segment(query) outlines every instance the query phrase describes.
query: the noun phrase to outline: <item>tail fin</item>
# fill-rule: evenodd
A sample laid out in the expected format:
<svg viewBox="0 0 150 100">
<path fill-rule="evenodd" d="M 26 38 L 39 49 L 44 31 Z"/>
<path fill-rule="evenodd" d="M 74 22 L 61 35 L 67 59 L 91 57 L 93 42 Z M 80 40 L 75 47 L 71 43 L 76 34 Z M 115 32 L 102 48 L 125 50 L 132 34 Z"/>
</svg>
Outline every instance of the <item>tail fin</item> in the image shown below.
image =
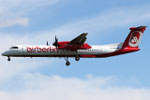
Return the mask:
<svg viewBox="0 0 150 100">
<path fill-rule="evenodd" d="M 128 36 L 123 44 L 123 48 L 127 47 L 132 48 L 138 48 L 139 46 L 140 41 L 143 34 L 147 26 L 141 26 L 137 27 L 131 27 L 130 30 L 131 30 Z"/>
</svg>

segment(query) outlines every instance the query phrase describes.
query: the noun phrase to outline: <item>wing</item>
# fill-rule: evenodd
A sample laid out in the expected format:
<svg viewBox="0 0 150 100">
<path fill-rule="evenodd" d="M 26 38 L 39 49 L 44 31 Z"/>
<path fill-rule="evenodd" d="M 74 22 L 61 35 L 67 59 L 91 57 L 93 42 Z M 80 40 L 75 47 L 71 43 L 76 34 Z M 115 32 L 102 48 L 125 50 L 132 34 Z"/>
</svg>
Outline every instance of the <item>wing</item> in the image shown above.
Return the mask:
<svg viewBox="0 0 150 100">
<path fill-rule="evenodd" d="M 83 33 L 74 39 L 70 41 L 70 44 L 74 44 L 83 45 L 87 38 L 85 37 L 89 34 L 87 33 Z"/>
</svg>

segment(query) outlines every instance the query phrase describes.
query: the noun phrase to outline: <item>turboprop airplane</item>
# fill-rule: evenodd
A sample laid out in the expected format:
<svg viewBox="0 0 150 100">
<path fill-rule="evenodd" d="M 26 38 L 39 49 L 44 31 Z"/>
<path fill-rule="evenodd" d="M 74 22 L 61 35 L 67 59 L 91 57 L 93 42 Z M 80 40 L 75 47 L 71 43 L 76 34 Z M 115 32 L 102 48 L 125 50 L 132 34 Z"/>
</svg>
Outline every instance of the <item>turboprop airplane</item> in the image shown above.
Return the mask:
<svg viewBox="0 0 150 100">
<path fill-rule="evenodd" d="M 90 45 L 86 43 L 85 42 L 87 38 L 86 37 L 88 33 L 83 33 L 74 39 L 70 41 L 66 41 L 58 42 L 58 40 L 56 36 L 55 37 L 55 41 L 52 46 L 49 46 L 48 42 L 47 41 L 47 45 L 19 45 L 13 46 L 8 50 L 3 53 L 2 52 L 2 56 L 7 56 L 9 61 L 11 60 L 10 57 L 49 57 L 64 57 L 66 61 L 66 65 L 69 66 L 70 64 L 69 60 L 67 59 L 70 57 L 74 57 L 76 61 L 79 61 L 81 57 L 82 58 L 98 58 L 109 57 L 124 54 L 133 52 L 141 50 L 139 48 L 139 44 L 142 36 L 146 28 L 146 26 L 140 26 L 138 27 L 132 27 L 130 28 L 130 32 L 126 39 L 123 43 L 112 44 L 104 45 Z"/>
</svg>

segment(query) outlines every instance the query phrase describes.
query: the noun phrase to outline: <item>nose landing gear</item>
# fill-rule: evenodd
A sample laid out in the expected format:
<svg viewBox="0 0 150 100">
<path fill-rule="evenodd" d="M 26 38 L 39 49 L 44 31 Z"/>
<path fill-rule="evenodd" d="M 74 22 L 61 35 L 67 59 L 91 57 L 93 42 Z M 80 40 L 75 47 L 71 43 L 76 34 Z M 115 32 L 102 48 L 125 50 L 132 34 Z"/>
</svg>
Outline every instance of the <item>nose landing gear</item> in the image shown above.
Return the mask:
<svg viewBox="0 0 150 100">
<path fill-rule="evenodd" d="M 9 55 L 7 60 L 10 61 L 12 60 L 10 58 Z"/>
</svg>

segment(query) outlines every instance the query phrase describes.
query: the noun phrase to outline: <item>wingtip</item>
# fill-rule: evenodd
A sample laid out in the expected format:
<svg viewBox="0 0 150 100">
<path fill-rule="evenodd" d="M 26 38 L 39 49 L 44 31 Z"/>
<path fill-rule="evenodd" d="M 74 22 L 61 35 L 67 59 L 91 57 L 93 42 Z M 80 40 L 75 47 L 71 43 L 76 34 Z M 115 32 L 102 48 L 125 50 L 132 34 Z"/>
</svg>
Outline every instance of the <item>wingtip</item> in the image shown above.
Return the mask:
<svg viewBox="0 0 150 100">
<path fill-rule="evenodd" d="M 81 33 L 84 35 L 88 35 L 88 33 Z"/>
</svg>

